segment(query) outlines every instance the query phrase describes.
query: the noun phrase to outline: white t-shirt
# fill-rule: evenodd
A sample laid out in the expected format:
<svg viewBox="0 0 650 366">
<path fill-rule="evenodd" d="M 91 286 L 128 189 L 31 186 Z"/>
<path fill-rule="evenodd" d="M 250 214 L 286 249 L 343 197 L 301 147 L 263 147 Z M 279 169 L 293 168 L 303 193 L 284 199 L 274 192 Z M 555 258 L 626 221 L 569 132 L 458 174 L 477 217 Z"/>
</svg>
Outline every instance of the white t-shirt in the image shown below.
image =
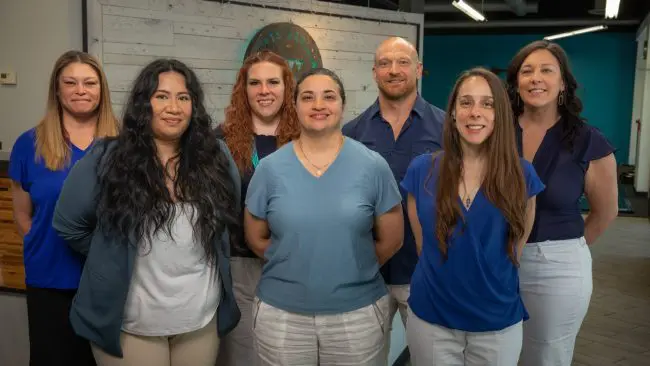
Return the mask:
<svg viewBox="0 0 650 366">
<path fill-rule="evenodd" d="M 176 216 L 171 226 L 171 239 L 162 228 L 153 238 L 152 243 L 139 247 L 134 266 L 129 293 L 126 302 L 122 330 L 128 333 L 145 336 L 168 336 L 191 332 L 205 327 L 215 315 L 220 299 L 220 279 L 217 266 L 211 267 L 208 263 L 203 246 L 198 243 L 193 236 L 192 222 L 194 210 L 193 206 L 186 204 L 176 204 Z"/>
</svg>

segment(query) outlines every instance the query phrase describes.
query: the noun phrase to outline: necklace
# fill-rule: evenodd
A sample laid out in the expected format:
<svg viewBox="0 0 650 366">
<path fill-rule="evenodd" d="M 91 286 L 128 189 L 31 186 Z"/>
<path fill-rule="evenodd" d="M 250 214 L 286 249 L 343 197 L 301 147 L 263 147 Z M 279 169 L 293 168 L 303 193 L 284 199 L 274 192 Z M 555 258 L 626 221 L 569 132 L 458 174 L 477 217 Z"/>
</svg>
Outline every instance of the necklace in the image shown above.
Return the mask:
<svg viewBox="0 0 650 366">
<path fill-rule="evenodd" d="M 470 193 L 467 189 L 466 184 L 464 177 L 462 177 L 462 182 L 464 191 L 463 194 L 462 200 L 464 205 L 466 209 L 469 209 L 472 203 L 472 201 L 471 197 L 474 192 Z M 478 191 L 479 187 L 478 187 L 473 191 Z"/>
<path fill-rule="evenodd" d="M 303 149 L 301 140 L 299 139 L 298 138 L 298 143 L 300 150 L 302 154 L 310 165 L 312 165 L 316 170 L 316 175 L 317 177 L 321 177 L 323 173 L 323 170 L 326 168 L 335 160 L 339 153 L 343 143 L 344 139 L 342 136 L 336 152 L 334 156 L 331 161 L 322 166 L 319 166 L 311 162 L 307 155 L 305 153 Z"/>
</svg>

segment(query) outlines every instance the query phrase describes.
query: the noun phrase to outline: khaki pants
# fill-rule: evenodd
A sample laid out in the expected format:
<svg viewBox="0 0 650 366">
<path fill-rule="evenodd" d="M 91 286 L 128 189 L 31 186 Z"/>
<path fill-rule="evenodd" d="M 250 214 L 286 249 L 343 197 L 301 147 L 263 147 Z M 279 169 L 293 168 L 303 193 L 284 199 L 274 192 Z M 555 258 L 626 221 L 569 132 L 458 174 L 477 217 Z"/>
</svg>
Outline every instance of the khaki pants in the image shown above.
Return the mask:
<svg viewBox="0 0 650 366">
<path fill-rule="evenodd" d="M 124 357 L 120 358 L 107 354 L 93 344 L 92 350 L 98 366 L 214 366 L 217 358 L 219 343 L 215 316 L 213 320 L 204 328 L 188 333 L 171 336 L 139 336 L 121 332 L 121 344 Z"/>
</svg>

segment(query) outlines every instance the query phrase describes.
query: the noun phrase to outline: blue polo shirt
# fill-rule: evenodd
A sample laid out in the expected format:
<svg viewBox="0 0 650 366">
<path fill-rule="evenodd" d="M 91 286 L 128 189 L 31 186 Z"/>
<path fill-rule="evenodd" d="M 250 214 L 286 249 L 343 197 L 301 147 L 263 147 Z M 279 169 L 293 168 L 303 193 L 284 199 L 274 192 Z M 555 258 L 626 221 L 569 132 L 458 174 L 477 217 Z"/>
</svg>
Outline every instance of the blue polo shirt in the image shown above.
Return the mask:
<svg viewBox="0 0 650 366">
<path fill-rule="evenodd" d="M 548 129 L 533 159 L 532 163 L 536 171 L 547 188 L 536 199 L 536 214 L 533 228 L 528 240 L 529 243 L 579 238 L 584 235 L 584 222 L 580 207 L 580 199 L 584 191 L 585 175 L 591 161 L 602 158 L 617 151 L 596 127 L 585 124 L 581 125 L 572 146 L 572 150 L 568 148 L 563 140 L 564 134 L 563 128 L 565 116 L 559 121 Z M 523 155 L 522 136 L 522 129 L 516 122 L 516 135 L 519 152 Z"/>
<path fill-rule="evenodd" d="M 343 134 L 362 143 L 367 147 L 379 153 L 388 163 L 396 181 L 400 182 L 403 178 L 411 161 L 416 157 L 425 153 L 432 153 L 442 148 L 442 133 L 445 116 L 445 112 L 429 103 L 418 95 L 412 110 L 397 139 L 395 139 L 391 125 L 381 115 L 378 100 L 365 111 L 343 127 Z M 416 247 L 405 206 L 403 204 L 405 222 L 404 227 L 404 242 L 402 248 L 380 269 L 386 284 L 399 285 L 409 284 L 418 259 Z M 407 191 L 400 187 L 403 202 L 406 202 Z"/>
<path fill-rule="evenodd" d="M 443 261 L 435 231 L 437 215 L 435 195 L 439 175 L 440 154 L 433 163 L 432 154 L 426 154 L 414 159 L 401 185 L 415 198 L 418 217 L 422 227 L 422 254 L 413 275 L 408 303 L 414 314 L 424 321 L 451 329 L 473 332 L 497 331 L 527 319 L 528 315 L 520 295 L 518 270 L 507 255 L 506 246 L 508 235 L 508 224 L 500 210 L 489 201 L 482 190 L 478 191 L 468 211 L 458 199 L 466 223 L 459 220 L 449 240 L 447 261 Z M 520 158 L 529 197 L 535 196 L 543 190 L 544 186 L 530 163 Z"/>
<path fill-rule="evenodd" d="M 72 166 L 85 155 L 86 150 L 82 150 L 71 144 L 71 160 L 69 165 L 60 170 L 54 171 L 47 168 L 42 159 L 36 159 L 35 144 L 35 129 L 30 129 L 17 138 L 11 152 L 9 166 L 9 177 L 20 185 L 30 196 L 33 206 L 32 224 L 30 229 L 23 239 L 24 262 L 26 279 L 26 285 L 32 287 L 58 289 L 77 289 L 79 284 L 83 262 L 82 256 L 71 249 L 52 227 L 54 209 L 65 180 Z"/>
</svg>

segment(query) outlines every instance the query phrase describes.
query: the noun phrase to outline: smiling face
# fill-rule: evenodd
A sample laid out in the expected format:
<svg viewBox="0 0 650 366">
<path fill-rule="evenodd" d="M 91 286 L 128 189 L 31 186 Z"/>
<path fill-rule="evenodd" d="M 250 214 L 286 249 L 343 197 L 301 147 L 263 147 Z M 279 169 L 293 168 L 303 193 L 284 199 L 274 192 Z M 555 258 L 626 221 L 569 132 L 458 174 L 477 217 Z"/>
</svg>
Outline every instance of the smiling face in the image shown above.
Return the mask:
<svg viewBox="0 0 650 366">
<path fill-rule="evenodd" d="M 494 130 L 495 112 L 495 105 L 492 91 L 486 79 L 480 76 L 469 76 L 459 87 L 454 107 L 455 126 L 460 136 L 460 140 L 463 145 L 477 146 L 480 145 L 488 139 Z"/>
<path fill-rule="evenodd" d="M 248 71 L 246 88 L 248 101 L 252 111 L 253 117 L 265 122 L 271 122 L 278 117 L 278 113 L 282 106 L 284 101 L 284 97 L 285 87 L 283 79 L 282 68 L 274 63 L 264 61 L 252 65 Z"/>
<path fill-rule="evenodd" d="M 160 141 L 178 141 L 188 127 L 192 113 L 192 100 L 186 86 L 186 82 L 184 76 L 174 71 L 169 71 L 159 74 L 158 80 L 158 86 L 151 98 L 152 113 L 153 113 L 151 125 L 154 138 Z"/>
<path fill-rule="evenodd" d="M 330 76 L 317 74 L 305 78 L 298 86 L 298 93 L 296 107 L 298 116 L 302 129 L 307 132 L 318 133 L 328 132 L 340 127 L 341 120 L 343 112 L 343 104 L 340 87 Z"/>
<path fill-rule="evenodd" d="M 524 61 L 519 70 L 517 80 L 519 94 L 525 106 L 536 108 L 545 107 L 551 105 L 557 105 L 559 93 L 564 90 L 565 86 L 562 78 L 561 69 L 558 61 L 550 51 L 544 49 L 540 49 L 531 53 Z"/>
<path fill-rule="evenodd" d="M 77 116 L 84 116 L 91 115 L 97 112 L 101 97 L 101 86 L 99 76 L 93 67 L 84 63 L 77 62 L 73 62 L 61 70 L 58 80 L 58 98 L 63 110 L 72 115 Z"/>
<path fill-rule="evenodd" d="M 375 64 L 373 67 L 373 77 L 376 82 L 381 94 L 388 99 L 393 100 L 400 100 L 416 92 L 417 80 L 421 77 L 422 71 L 422 65 L 419 61 L 416 52 L 411 45 L 400 39 L 386 41 L 377 49 L 375 57 Z"/>
</svg>

